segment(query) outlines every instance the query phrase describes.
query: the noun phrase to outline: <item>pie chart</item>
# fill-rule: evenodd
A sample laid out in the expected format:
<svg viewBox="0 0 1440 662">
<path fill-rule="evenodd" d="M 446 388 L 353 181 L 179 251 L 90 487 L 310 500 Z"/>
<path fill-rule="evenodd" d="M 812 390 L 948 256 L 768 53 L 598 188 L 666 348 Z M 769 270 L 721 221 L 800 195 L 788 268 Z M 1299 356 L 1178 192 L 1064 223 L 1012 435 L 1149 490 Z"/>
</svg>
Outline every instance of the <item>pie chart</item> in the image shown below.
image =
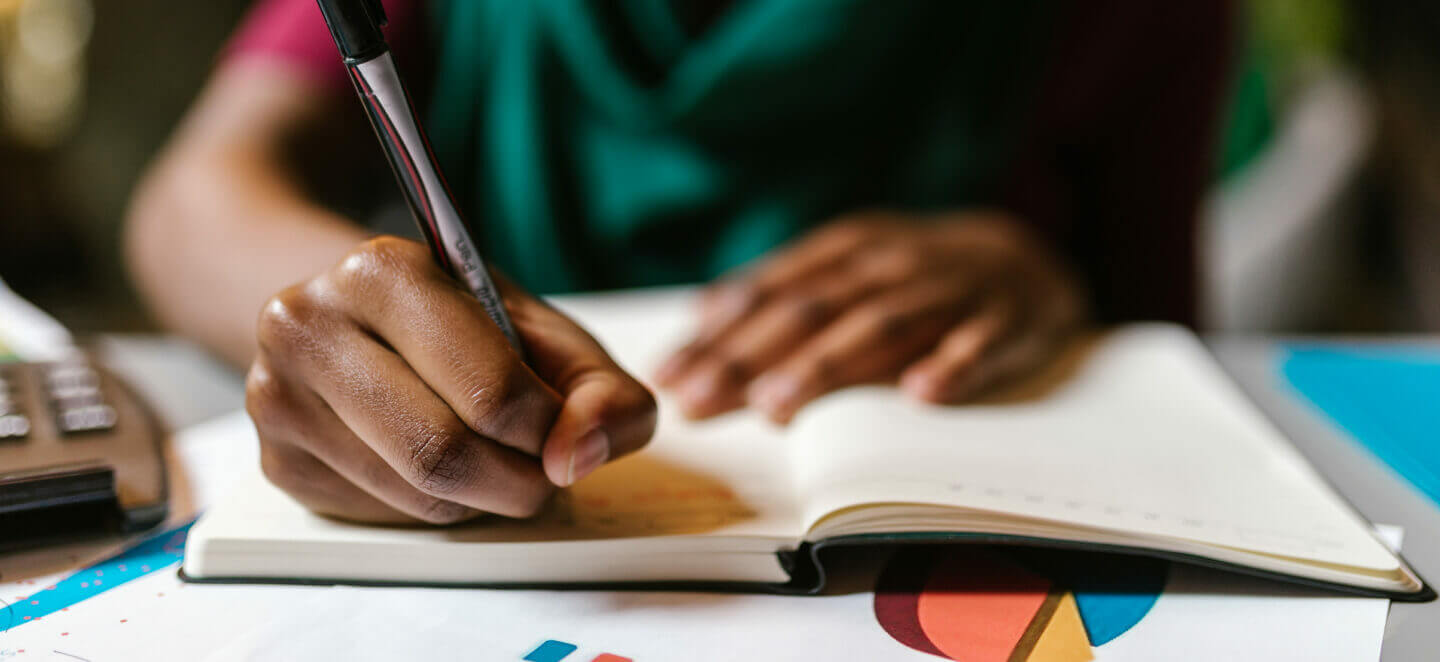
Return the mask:
<svg viewBox="0 0 1440 662">
<path fill-rule="evenodd" d="M 1080 662 L 1093 659 L 1093 648 L 1117 638 L 1144 618 L 1156 601 L 1166 581 L 1168 562 L 1148 558 L 1068 551 L 970 546 L 921 546 L 902 549 L 888 561 L 876 584 L 873 610 L 880 625 L 891 637 L 908 647 L 946 659 L 968 662 Z"/>
</svg>

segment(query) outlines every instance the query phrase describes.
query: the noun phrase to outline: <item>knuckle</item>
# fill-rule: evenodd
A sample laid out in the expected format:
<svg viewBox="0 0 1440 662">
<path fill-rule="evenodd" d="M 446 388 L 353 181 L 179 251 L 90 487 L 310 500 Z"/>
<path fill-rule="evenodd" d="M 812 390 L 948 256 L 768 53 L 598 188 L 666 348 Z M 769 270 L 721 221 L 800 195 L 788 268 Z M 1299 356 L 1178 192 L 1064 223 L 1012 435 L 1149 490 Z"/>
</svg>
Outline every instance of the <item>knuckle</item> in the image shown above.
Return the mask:
<svg viewBox="0 0 1440 662">
<path fill-rule="evenodd" d="M 472 424 L 479 429 L 493 424 L 494 420 L 505 415 L 514 399 L 518 384 L 518 367 L 506 364 L 498 370 L 474 371 L 463 381 L 465 390 L 465 401 Z"/>
<path fill-rule="evenodd" d="M 325 315 L 321 305 L 304 288 L 292 286 L 272 296 L 262 309 L 257 324 L 257 341 L 261 349 L 266 352 L 283 356 L 289 355 L 308 344 Z"/>
<path fill-rule="evenodd" d="M 797 324 L 807 328 L 818 327 L 827 321 L 832 315 L 834 307 L 829 301 L 817 295 L 805 294 L 803 295 L 791 295 L 783 304 L 789 315 Z"/>
<path fill-rule="evenodd" d="M 368 240 L 347 254 L 332 271 L 334 281 L 340 288 L 351 291 L 368 291 L 394 282 L 396 273 L 414 273 L 427 257 L 423 248 L 415 242 L 392 236 L 380 236 Z"/>
<path fill-rule="evenodd" d="M 714 365 L 714 373 L 721 383 L 733 383 L 745 381 L 749 376 L 752 370 L 748 362 L 740 357 L 729 355 L 718 357 Z"/>
<path fill-rule="evenodd" d="M 857 314 L 862 335 L 868 338 L 884 338 L 893 337 L 903 331 L 905 326 L 903 317 L 895 312 L 878 308 L 869 308 Z"/>
<path fill-rule="evenodd" d="M 516 358 L 507 361 L 498 369 L 471 372 L 462 382 L 465 419 L 471 429 L 493 436 L 508 437 L 521 431 L 517 427 L 523 421 L 534 421 L 538 424 L 548 425 L 550 421 L 535 414 L 545 407 L 545 394 L 527 384 L 524 368 Z"/>
<path fill-rule="evenodd" d="M 446 426 L 425 427 L 410 443 L 410 476 L 412 484 L 427 495 L 441 497 L 457 492 L 466 484 L 474 473 L 474 449 L 468 432 Z"/>
<path fill-rule="evenodd" d="M 883 251 L 878 252 L 874 257 L 870 267 L 874 276 L 885 281 L 902 281 L 918 274 L 924 270 L 924 261 L 918 250 L 905 246 L 894 246 Z"/>
</svg>

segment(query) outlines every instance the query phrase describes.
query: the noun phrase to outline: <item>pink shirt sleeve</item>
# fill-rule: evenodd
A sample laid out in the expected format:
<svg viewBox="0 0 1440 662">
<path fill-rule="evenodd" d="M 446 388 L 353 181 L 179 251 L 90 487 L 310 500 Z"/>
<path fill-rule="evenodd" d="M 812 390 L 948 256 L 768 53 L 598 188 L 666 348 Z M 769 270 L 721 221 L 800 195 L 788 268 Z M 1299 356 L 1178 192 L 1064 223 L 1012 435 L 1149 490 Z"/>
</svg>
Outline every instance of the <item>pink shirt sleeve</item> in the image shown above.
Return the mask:
<svg viewBox="0 0 1440 662">
<path fill-rule="evenodd" d="M 337 50 L 315 0 L 257 0 L 220 55 L 221 65 L 251 58 L 262 58 L 283 63 L 324 86 L 338 89 L 348 87 L 348 81 Z M 382 0 L 389 21 L 384 31 L 393 49 L 400 53 L 417 41 L 421 0 Z"/>
</svg>

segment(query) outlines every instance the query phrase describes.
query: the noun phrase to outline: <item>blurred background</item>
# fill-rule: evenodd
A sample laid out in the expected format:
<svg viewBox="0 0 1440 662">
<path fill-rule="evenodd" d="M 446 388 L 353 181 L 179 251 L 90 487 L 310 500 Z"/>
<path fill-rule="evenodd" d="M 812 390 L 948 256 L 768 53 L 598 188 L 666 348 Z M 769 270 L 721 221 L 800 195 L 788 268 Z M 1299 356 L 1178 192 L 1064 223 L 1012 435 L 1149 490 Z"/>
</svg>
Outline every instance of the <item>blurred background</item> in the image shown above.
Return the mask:
<svg viewBox="0 0 1440 662">
<path fill-rule="evenodd" d="M 1440 4 L 1395 0 L 1253 0 L 1244 4 L 1244 29 L 1216 171 L 1202 226 L 1206 326 L 1216 331 L 1440 332 Z M 124 275 L 118 245 L 119 226 L 135 179 L 193 98 L 248 1 L 99 0 L 0 0 L 0 279 L 80 332 L 153 330 Z"/>
</svg>

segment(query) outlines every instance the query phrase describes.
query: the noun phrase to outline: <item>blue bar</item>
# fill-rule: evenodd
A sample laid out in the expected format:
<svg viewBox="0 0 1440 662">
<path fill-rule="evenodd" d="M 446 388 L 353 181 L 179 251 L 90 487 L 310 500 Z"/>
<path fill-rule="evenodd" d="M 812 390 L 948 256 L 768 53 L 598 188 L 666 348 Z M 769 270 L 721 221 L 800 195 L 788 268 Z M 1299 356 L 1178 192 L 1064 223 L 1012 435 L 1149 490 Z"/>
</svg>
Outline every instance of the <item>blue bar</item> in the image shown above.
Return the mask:
<svg viewBox="0 0 1440 662">
<path fill-rule="evenodd" d="M 577 649 L 577 645 L 555 640 L 546 640 L 522 659 L 531 662 L 559 662 Z"/>
<path fill-rule="evenodd" d="M 10 606 L 12 628 L 44 617 L 140 577 L 169 568 L 183 559 L 185 540 L 193 521 L 184 525 L 149 536 L 115 556 L 75 572 L 52 586 L 38 591 Z"/>
</svg>

